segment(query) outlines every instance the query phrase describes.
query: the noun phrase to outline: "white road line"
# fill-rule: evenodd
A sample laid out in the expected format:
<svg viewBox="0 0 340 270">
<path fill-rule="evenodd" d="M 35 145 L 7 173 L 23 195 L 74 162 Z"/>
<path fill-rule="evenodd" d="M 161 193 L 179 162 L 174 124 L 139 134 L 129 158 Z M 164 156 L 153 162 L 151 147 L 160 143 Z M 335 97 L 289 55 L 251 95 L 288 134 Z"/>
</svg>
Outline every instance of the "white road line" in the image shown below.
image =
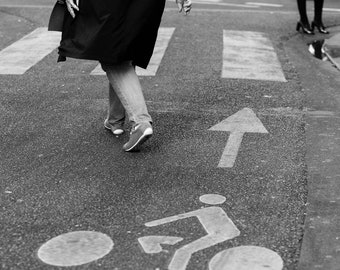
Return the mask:
<svg viewBox="0 0 340 270">
<path fill-rule="evenodd" d="M 248 5 L 239 4 L 231 3 L 222 3 L 222 0 L 192 0 L 193 4 L 211 5 L 225 6 L 234 7 L 251 8 L 258 8 L 258 6 Z M 174 0 L 167 0 L 171 2 Z M 196 11 L 196 8 L 195 9 Z"/>
<path fill-rule="evenodd" d="M 330 8 L 323 8 L 323 11 L 337 12 L 340 12 L 340 9 Z"/>
<path fill-rule="evenodd" d="M 258 6 L 250 5 L 237 4 L 229 3 L 212 2 L 206 1 L 202 0 L 204 1 L 200 1 L 196 3 L 198 4 L 207 5 L 224 6 L 233 7 L 252 8 L 258 8 Z M 196 8 L 195 10 L 197 10 Z"/>
<path fill-rule="evenodd" d="M 161 27 L 158 32 L 158 35 L 153 55 L 150 61 L 149 65 L 147 69 L 143 69 L 138 67 L 136 68 L 136 72 L 138 76 L 155 76 L 159 67 L 166 50 L 168 46 L 170 40 L 174 32 L 175 28 L 169 28 Z M 98 65 L 91 73 L 91 75 L 105 75 L 105 73 L 102 69 L 100 65 Z"/>
<path fill-rule="evenodd" d="M 262 3 L 257 2 L 246 2 L 247 5 L 263 6 L 268 7 L 283 7 L 283 5 L 279 4 Z"/>
<path fill-rule="evenodd" d="M 47 8 L 52 9 L 53 7 L 53 5 L 24 5 L 16 4 L 18 5 L 13 4 L 15 5 L 7 4 L 0 4 L 0 7 L 3 8 L 3 7 L 6 8 Z"/>
<path fill-rule="evenodd" d="M 193 3 L 207 2 L 216 3 L 223 1 L 221 0 L 192 0 Z"/>
<path fill-rule="evenodd" d="M 48 32 L 46 27 L 36 28 L 35 30 L 18 41 L 12 44 L 6 48 L 0 51 L 0 74 L 9 74 L 18 75 L 23 74 L 30 68 L 41 60 L 47 55 L 57 48 L 60 42 L 61 36 L 61 32 Z"/>
<path fill-rule="evenodd" d="M 201 12 L 220 13 L 245 13 L 268 14 L 272 14 L 292 15 L 296 14 L 296 10 L 292 11 L 272 10 L 267 10 L 261 9 L 257 6 L 243 5 L 243 7 L 252 8 L 254 9 L 224 9 L 216 7 L 217 8 L 201 8 L 195 7 L 195 12 Z M 171 12 L 178 11 L 178 9 L 176 8 L 165 8 L 165 12 Z M 219 4 L 215 5 L 218 6 Z"/>
<path fill-rule="evenodd" d="M 259 80 L 279 81 L 286 82 L 281 66 L 271 42 L 265 35 L 264 33 L 259 32 L 224 30 L 223 33 L 223 41 L 224 45 L 223 52 L 223 59 L 222 78 L 248 79 Z"/>
</svg>

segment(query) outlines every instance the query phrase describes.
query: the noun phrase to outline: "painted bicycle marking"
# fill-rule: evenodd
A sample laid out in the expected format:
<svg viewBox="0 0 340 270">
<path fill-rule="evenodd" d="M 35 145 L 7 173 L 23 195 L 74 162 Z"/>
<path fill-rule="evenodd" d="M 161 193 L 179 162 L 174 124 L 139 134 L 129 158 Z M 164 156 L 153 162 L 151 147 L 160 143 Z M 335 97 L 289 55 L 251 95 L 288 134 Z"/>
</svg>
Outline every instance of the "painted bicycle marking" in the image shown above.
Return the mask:
<svg viewBox="0 0 340 270">
<path fill-rule="evenodd" d="M 238 236 L 240 232 L 232 221 L 221 207 L 212 206 L 210 207 L 204 208 L 186 213 L 173 216 L 149 222 L 145 224 L 148 227 L 152 227 L 161 225 L 188 218 L 195 217 L 199 220 L 207 233 L 207 235 L 178 249 L 175 253 L 168 267 L 169 270 L 184 270 L 189 262 L 192 255 L 196 252 L 234 238 Z M 220 198 L 220 195 L 210 195 L 210 197 L 206 197 L 204 201 L 206 203 L 216 204 L 216 197 Z M 160 239 L 154 236 L 146 236 L 138 239 L 140 243 L 144 243 L 152 239 L 156 241 Z M 152 245 L 163 244 L 165 243 L 157 243 L 153 242 Z"/>
<path fill-rule="evenodd" d="M 145 227 L 155 227 L 185 219 L 196 217 L 206 231 L 206 235 L 177 249 L 174 253 L 167 268 L 169 270 L 185 270 L 187 267 L 193 254 L 200 251 L 232 239 L 240 235 L 240 231 L 222 208 L 218 206 L 226 201 L 226 197 L 216 194 L 206 194 L 199 197 L 200 201 L 208 205 L 207 207 L 176 215 L 155 220 L 145 223 Z M 73 232 L 61 235 L 54 238 L 42 245 L 38 251 L 38 256 L 44 263 L 57 266 L 68 267 L 92 262 L 101 259 L 109 253 L 113 247 L 114 243 L 108 236 L 100 233 L 83 231 L 81 232 Z M 246 270 L 250 269 L 255 270 L 282 270 L 283 266 L 283 262 L 280 256 L 275 252 L 267 248 L 255 246 L 240 246 L 235 248 L 226 249 L 216 254 L 209 262 L 209 270 Z M 184 240 L 182 237 L 162 235 L 149 235 L 138 238 L 139 243 L 146 254 L 156 254 L 165 251 L 163 245 L 175 245 Z M 104 248 L 96 248 L 104 245 Z"/>
</svg>

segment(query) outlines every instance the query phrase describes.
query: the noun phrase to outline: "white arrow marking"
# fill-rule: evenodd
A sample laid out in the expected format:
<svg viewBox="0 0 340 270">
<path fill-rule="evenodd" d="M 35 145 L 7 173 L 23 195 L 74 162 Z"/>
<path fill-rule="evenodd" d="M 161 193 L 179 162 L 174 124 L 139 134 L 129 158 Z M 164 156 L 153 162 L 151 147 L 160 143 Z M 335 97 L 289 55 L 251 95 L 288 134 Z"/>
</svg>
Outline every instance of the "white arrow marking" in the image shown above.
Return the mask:
<svg viewBox="0 0 340 270">
<path fill-rule="evenodd" d="M 229 135 L 228 141 L 218 165 L 218 167 L 227 168 L 233 167 L 242 141 L 244 133 L 248 132 L 255 133 L 268 133 L 268 132 L 261 122 L 250 108 L 245 108 L 212 127 L 208 130 L 217 131 L 226 131 L 230 132 L 230 137 Z"/>
</svg>

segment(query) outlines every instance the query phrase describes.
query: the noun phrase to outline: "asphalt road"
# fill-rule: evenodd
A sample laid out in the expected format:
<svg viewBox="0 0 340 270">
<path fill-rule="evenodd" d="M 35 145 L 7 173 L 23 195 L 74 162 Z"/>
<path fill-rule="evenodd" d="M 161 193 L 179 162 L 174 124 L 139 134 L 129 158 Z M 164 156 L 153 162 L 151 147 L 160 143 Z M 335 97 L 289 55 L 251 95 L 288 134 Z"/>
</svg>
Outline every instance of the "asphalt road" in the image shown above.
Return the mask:
<svg viewBox="0 0 340 270">
<path fill-rule="evenodd" d="M 117 138 L 103 128 L 107 102 L 107 82 L 104 76 L 90 76 L 97 63 L 70 59 L 65 63 L 56 64 L 57 53 L 54 51 L 22 75 L 0 75 L 0 112 L 1 163 L 0 170 L 1 232 L 0 247 L 1 269 L 60 269 L 41 260 L 38 255 L 39 248 L 53 238 L 63 234 L 78 231 L 100 232 L 112 239 L 113 245 L 102 258 L 69 268 L 74 269 L 168 269 L 174 259 L 175 250 L 190 250 L 190 243 L 196 243 L 189 262 L 179 259 L 182 269 L 206 269 L 215 255 L 227 249 L 246 248 L 240 255 L 240 259 L 251 261 L 247 269 L 254 269 L 256 263 L 246 247 L 253 247 L 252 252 L 273 256 L 275 262 L 281 257 L 284 266 L 271 269 L 297 269 L 304 232 L 308 188 L 306 152 L 310 146 L 306 145 L 306 94 L 302 85 L 300 72 L 305 62 L 311 70 L 319 68 L 319 60 L 299 58 L 291 51 L 299 48 L 307 54 L 307 39 L 296 38 L 295 24 L 297 15 L 294 1 L 289 1 L 282 6 L 254 8 L 220 4 L 241 4 L 235 0 L 211 5 L 199 3 L 188 17 L 177 14 L 174 3 L 168 3 L 161 27 L 174 27 L 175 31 L 155 76 L 140 77 L 150 112 L 153 117 L 155 134 L 138 153 L 123 153 L 122 146 L 128 135 Z M 223 30 L 251 31 L 262 32 L 270 39 L 287 82 L 259 80 L 221 78 Z M 23 1 L 0 0 L 0 50 L 5 48 L 38 27 L 46 26 L 52 1 L 32 0 L 23 3 L 34 7 L 12 7 L 22 5 Z M 231 132 L 208 130 L 237 113 L 251 111 L 268 133 L 244 133 L 234 164 L 229 168 L 218 166 Z M 214 234 L 213 240 L 200 250 L 200 244 L 194 241 L 207 235 Z M 327 12 L 327 25 L 336 25 L 339 21 L 337 12 Z M 212 206 L 209 199 L 203 200 L 205 194 L 217 194 L 214 199 L 221 199 Z M 147 223 L 167 217 L 175 218 L 152 225 Z M 155 239 L 141 237 L 162 235 L 169 238 Z M 229 256 L 229 265 L 237 265 L 235 257 Z M 329 7 L 340 8 L 336 1 L 329 1 Z M 223 227 L 219 222 L 229 228 L 223 237 Z M 150 241 L 149 245 L 143 246 L 143 239 Z M 161 252 L 157 252 L 157 244 L 162 244 Z M 283 1 L 269 1 L 278 5 Z M 151 245 L 153 252 L 146 252 Z M 177 215 L 189 213 L 187 217 Z M 76 257 L 74 250 L 70 257 Z M 297 60 L 301 68 L 296 67 Z"/>
</svg>

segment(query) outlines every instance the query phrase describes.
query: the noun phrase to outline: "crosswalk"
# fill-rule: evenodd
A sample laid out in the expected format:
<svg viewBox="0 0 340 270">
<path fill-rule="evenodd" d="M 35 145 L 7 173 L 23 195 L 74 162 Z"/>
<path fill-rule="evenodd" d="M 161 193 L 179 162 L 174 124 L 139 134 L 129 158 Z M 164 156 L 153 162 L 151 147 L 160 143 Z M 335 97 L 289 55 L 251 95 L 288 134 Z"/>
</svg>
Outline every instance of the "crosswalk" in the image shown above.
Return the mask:
<svg viewBox="0 0 340 270">
<path fill-rule="evenodd" d="M 229 79 L 244 79 L 273 81 L 286 82 L 285 76 L 272 43 L 265 33 L 258 32 L 229 30 L 223 30 L 221 36 L 223 39 L 223 52 L 221 52 L 222 60 L 221 77 Z M 50 32 L 44 27 L 36 29 L 27 35 L 0 51 L 0 75 L 20 75 L 24 74 L 31 68 L 36 65 L 59 46 L 60 38 L 60 32 Z M 158 36 L 154 52 L 147 70 L 138 68 L 136 71 L 139 76 L 156 76 L 158 69 L 167 50 L 168 46 L 171 46 L 171 40 L 175 33 L 175 28 L 171 27 L 160 27 Z M 90 73 L 90 75 L 97 76 L 105 75 L 99 64 Z"/>
<path fill-rule="evenodd" d="M 18 75 L 23 74 L 34 65 L 36 64 L 53 51 L 58 45 L 60 41 L 61 36 L 59 32 L 48 32 L 47 28 L 36 28 L 33 32 L 32 32 L 22 38 L 1 51 L 0 52 L 0 74 L 9 74 Z"/>
<path fill-rule="evenodd" d="M 271 42 L 269 38 L 266 37 L 264 33 L 259 32 L 241 31 L 233 31 L 223 30 L 223 37 L 224 48 L 223 55 L 223 60 L 222 77 L 225 78 L 251 79 L 255 80 L 286 81 L 284 74 L 283 74 L 281 66 Z"/>
</svg>

